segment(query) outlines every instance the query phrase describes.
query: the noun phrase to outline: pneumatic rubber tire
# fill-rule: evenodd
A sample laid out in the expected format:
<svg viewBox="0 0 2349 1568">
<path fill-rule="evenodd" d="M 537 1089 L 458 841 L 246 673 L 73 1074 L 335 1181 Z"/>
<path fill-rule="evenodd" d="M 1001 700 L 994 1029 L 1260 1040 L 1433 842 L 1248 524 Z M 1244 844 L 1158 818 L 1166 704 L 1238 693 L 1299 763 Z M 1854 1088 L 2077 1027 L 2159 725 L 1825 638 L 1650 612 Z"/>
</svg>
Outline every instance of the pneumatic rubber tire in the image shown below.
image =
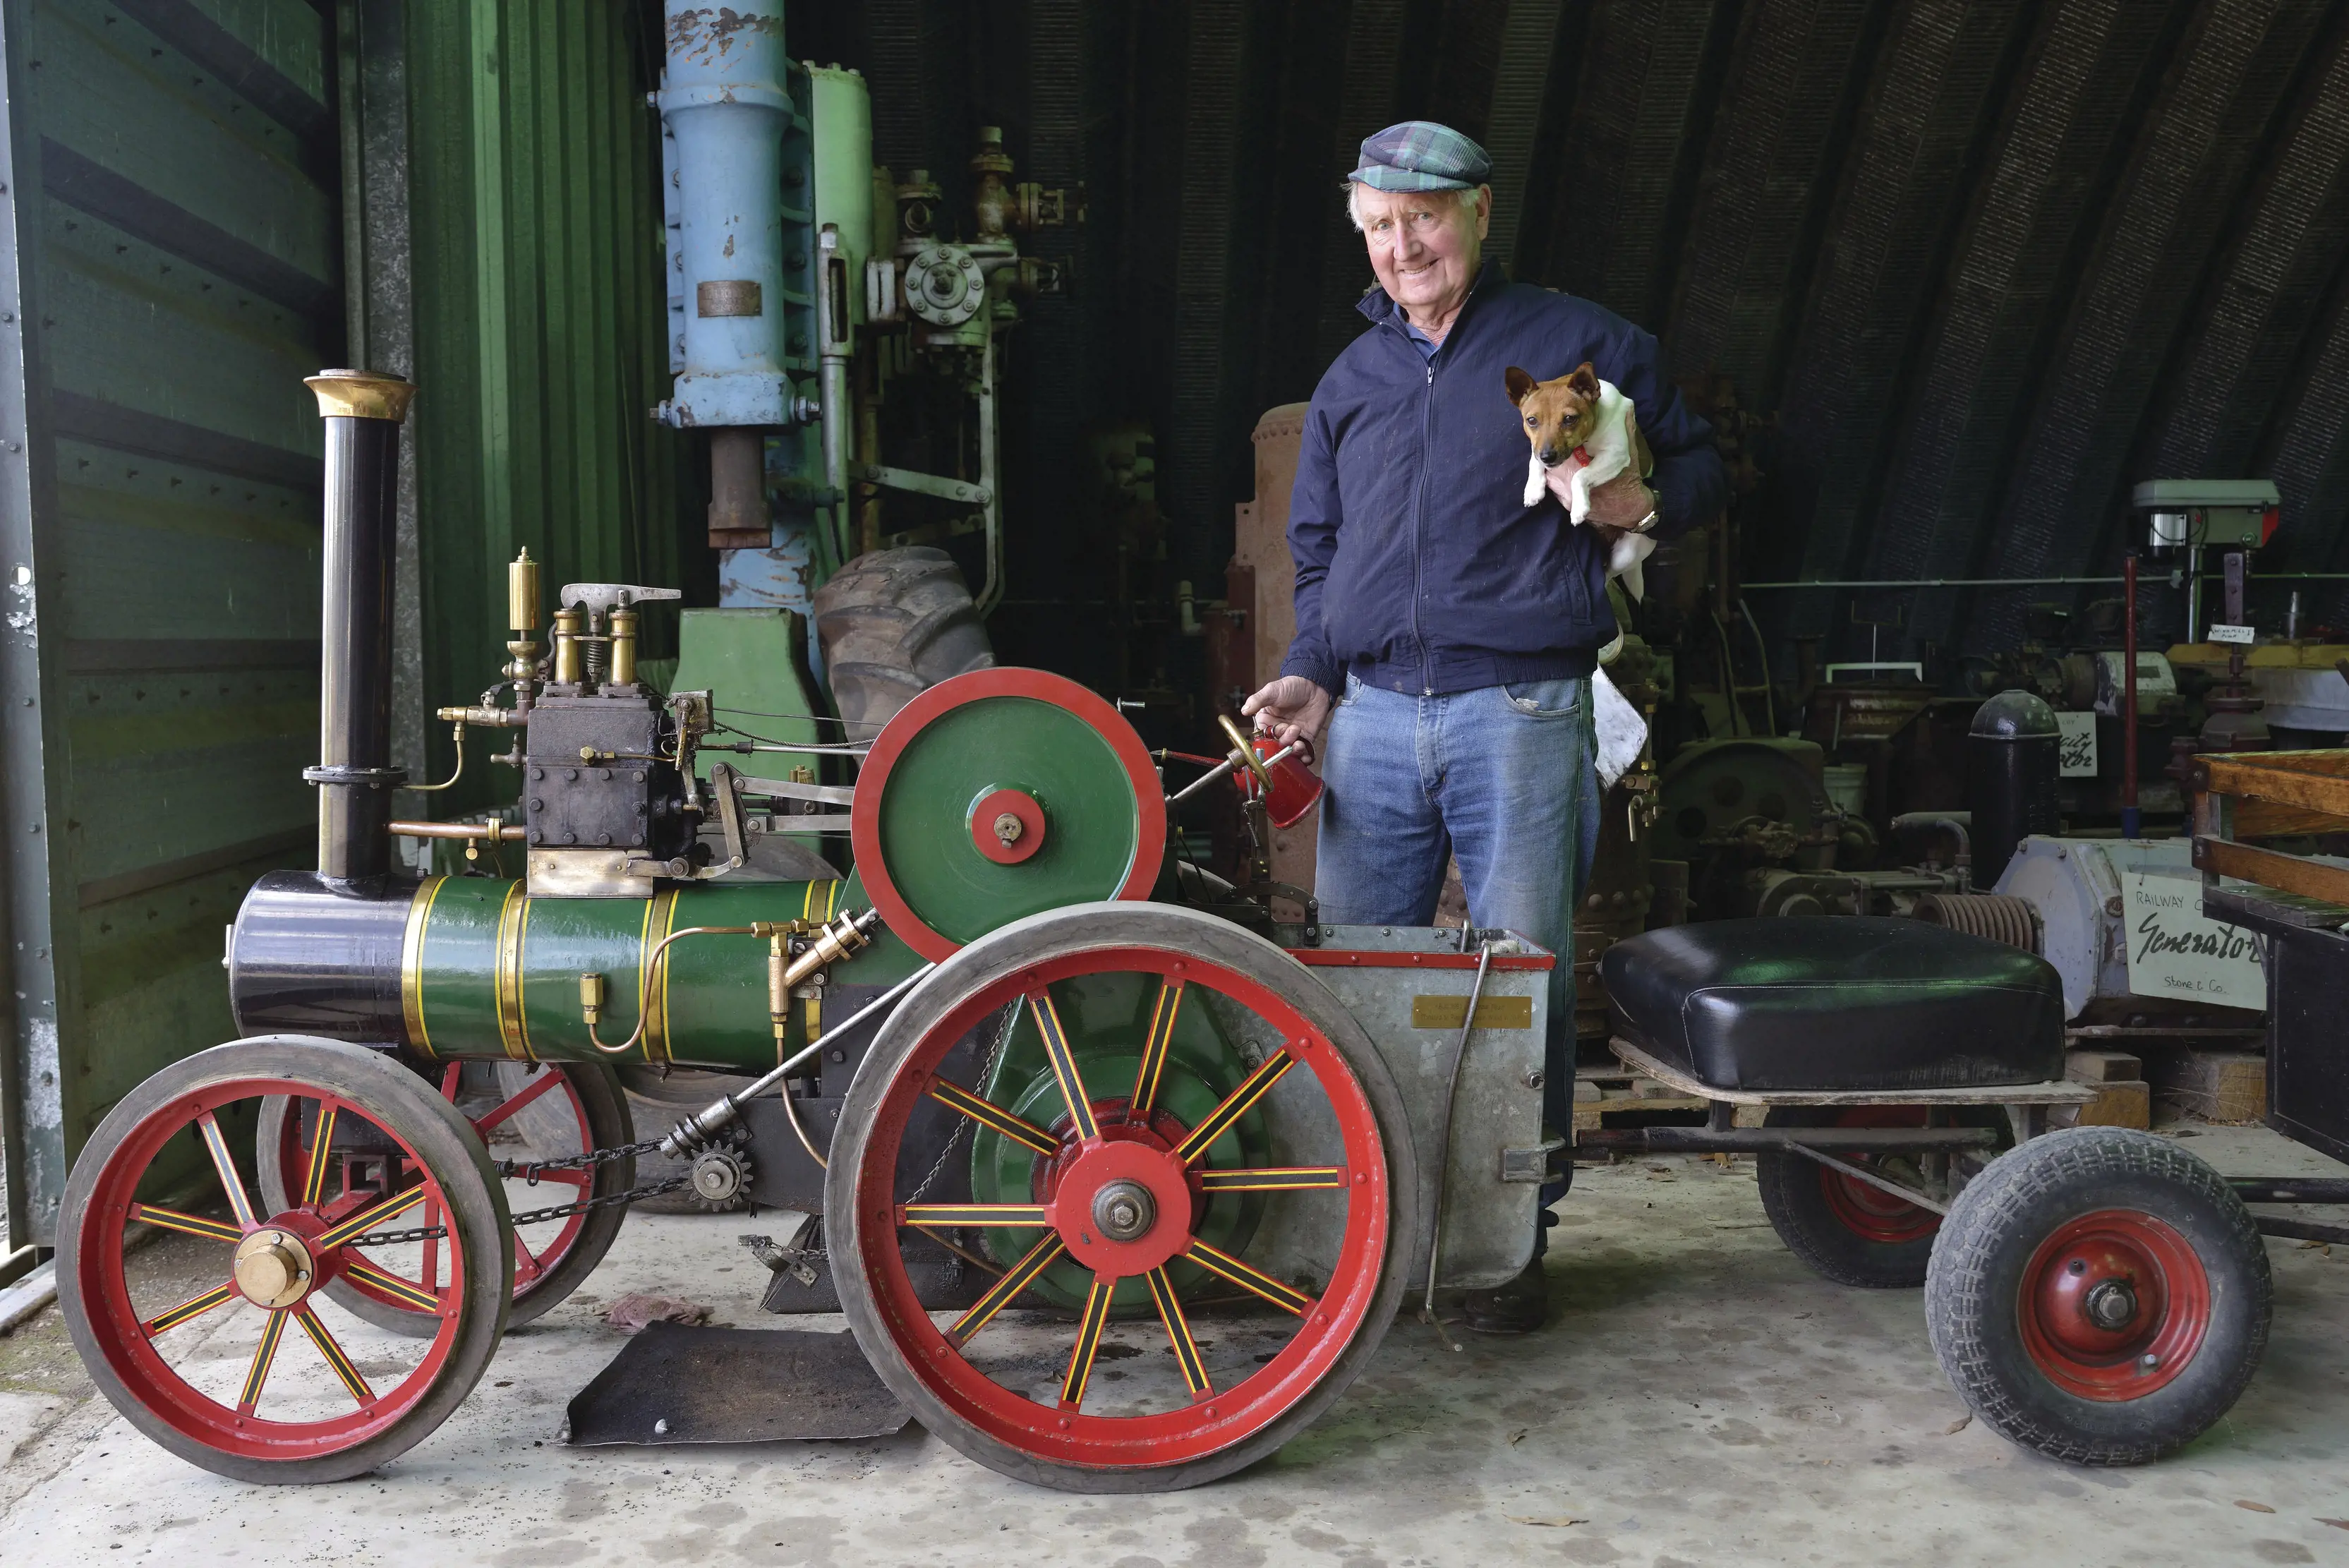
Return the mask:
<svg viewBox="0 0 2349 1568">
<path fill-rule="evenodd" d="M 1757 1189 L 1768 1220 L 1789 1251 L 1812 1271 L 1835 1283 L 1868 1289 L 1912 1289 L 1925 1284 L 1938 1220 L 1930 1210 L 1895 1199 L 1797 1153 L 1763 1152 L 1756 1155 Z M 1832 1108 L 1780 1106 L 1767 1112 L 1766 1127 L 1924 1126 L 1921 1111 L 1909 1117 L 1899 1107 Z"/>
<path fill-rule="evenodd" d="M 1927 1325 L 1941 1366 L 1961 1397 L 1984 1422 L 2015 1443 L 2072 1463 L 2104 1466 L 2144 1463 L 2190 1442 L 2220 1418 L 2244 1391 L 2266 1346 L 2271 1307 L 2270 1264 L 2253 1220 L 2230 1187 L 2207 1163 L 2166 1139 L 2129 1128 L 2084 1127 L 2049 1133 L 1998 1158 L 1959 1195 L 1936 1240 L 1926 1292 Z M 2147 1321 L 2089 1353 L 2064 1338 L 2083 1334 L 2063 1294 L 2071 1280 L 2089 1284 L 2101 1270 L 2128 1278 Z M 2099 1258 L 2097 1269 L 2072 1269 L 2079 1256 Z M 2136 1259 L 2125 1271 L 2110 1260 Z"/>
<path fill-rule="evenodd" d="M 512 1269 L 509 1212 L 477 1135 L 462 1116 L 412 1073 L 378 1053 L 347 1043 L 298 1035 L 270 1035 L 224 1044 L 170 1064 L 142 1082 L 109 1111 L 78 1157 L 62 1196 L 57 1260 L 59 1305 L 71 1337 L 96 1386 L 131 1424 L 163 1448 L 199 1468 L 247 1482 L 305 1484 L 345 1480 L 376 1469 L 427 1438 L 463 1402 L 490 1364 L 505 1326 Z M 253 1081 L 294 1085 L 346 1102 L 406 1143 L 441 1194 L 452 1252 L 462 1262 L 462 1283 L 448 1310 L 447 1336 L 425 1384 L 411 1394 L 404 1384 L 384 1399 L 393 1410 L 365 1431 L 277 1457 L 204 1440 L 187 1416 L 143 1397 L 130 1379 L 153 1377 L 138 1345 L 127 1342 L 107 1275 L 120 1273 L 122 1213 L 107 1211 L 140 1171 L 115 1167 L 137 1142 L 154 1140 L 149 1125 Z"/>
<path fill-rule="evenodd" d="M 607 1254 L 632 1205 L 614 1203 L 584 1213 L 580 1229 L 553 1262 L 529 1281 L 518 1276 L 505 1326 L 510 1330 L 535 1321 L 573 1293 Z M 592 1148 L 621 1148 L 636 1141 L 632 1115 L 615 1069 L 604 1063 L 548 1064 L 540 1070 L 564 1074 L 585 1120 L 581 1129 Z M 256 1177 L 264 1201 L 274 1208 L 285 1208 L 288 1190 L 284 1170 L 284 1126 L 289 1102 L 285 1096 L 272 1096 L 261 1108 L 256 1142 Z M 326 1287 L 327 1299 L 378 1327 L 415 1338 L 431 1334 L 434 1319 L 364 1293 L 340 1278 Z M 632 1157 L 598 1165 L 585 1197 L 602 1199 L 627 1191 L 635 1183 L 636 1160 Z M 540 1204 L 549 1206 L 569 1200 L 569 1189 L 542 1186 Z M 501 1072 L 522 1064 L 498 1063 Z M 512 1084 L 502 1083 L 501 1093 L 512 1093 Z"/>
</svg>

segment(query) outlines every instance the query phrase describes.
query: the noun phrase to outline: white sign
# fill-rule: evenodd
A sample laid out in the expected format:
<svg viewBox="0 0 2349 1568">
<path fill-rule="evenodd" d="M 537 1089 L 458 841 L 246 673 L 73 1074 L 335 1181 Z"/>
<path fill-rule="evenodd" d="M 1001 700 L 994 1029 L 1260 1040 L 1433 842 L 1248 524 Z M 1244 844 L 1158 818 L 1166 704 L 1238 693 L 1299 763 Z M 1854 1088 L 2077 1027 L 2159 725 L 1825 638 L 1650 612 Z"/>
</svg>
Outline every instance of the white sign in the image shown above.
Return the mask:
<svg viewBox="0 0 2349 1568">
<path fill-rule="evenodd" d="M 2095 777 L 2098 771 L 2096 713 L 2060 711 L 2055 713 L 2060 733 L 2060 777 Z"/>
<path fill-rule="evenodd" d="M 2254 628 L 2249 626 L 2220 623 L 2212 623 L 2208 629 L 2209 640 L 2215 643 L 2251 645 L 2255 641 Z"/>
<path fill-rule="evenodd" d="M 2122 876 L 2129 990 L 2135 994 L 2181 999 L 2259 1010 L 2267 1004 L 2261 939 L 2251 932 L 2203 917 L 2200 878 L 2130 871 Z"/>
</svg>

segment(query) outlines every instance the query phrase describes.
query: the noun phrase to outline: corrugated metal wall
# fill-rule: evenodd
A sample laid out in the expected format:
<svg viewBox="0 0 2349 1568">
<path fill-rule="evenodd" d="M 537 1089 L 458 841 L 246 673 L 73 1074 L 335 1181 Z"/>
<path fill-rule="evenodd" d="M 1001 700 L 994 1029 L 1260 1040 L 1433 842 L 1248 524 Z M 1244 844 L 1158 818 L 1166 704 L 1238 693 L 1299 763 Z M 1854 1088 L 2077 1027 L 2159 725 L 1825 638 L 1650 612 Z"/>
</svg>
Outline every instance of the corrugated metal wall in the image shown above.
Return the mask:
<svg viewBox="0 0 2349 1568">
<path fill-rule="evenodd" d="M 315 758 L 320 440 L 315 405 L 300 379 L 342 353 L 337 156 L 327 24 L 304 0 L 20 0 L 4 9 L 16 283 L 5 326 L 29 326 L 13 392 L 23 397 L 24 445 L 11 426 L 0 524 L 16 594 L 1 673 L 14 719 L 7 753 L 17 1161 L 10 1171 L 12 1223 L 46 1241 L 66 1158 L 110 1104 L 156 1067 L 231 1030 L 219 965 L 222 927 L 257 871 L 306 859 L 314 808 L 298 770 Z"/>
<path fill-rule="evenodd" d="M 647 107 L 647 9 L 619 0 L 410 0 L 407 43 L 418 401 L 412 421 L 417 457 L 423 707 L 472 699 L 504 663 L 504 564 L 524 545 L 544 564 L 548 597 L 563 581 L 607 580 L 709 587 L 715 564 L 707 549 L 680 547 L 700 531 L 678 487 L 688 438 L 651 423 L 647 410 L 667 392 L 657 119 Z M 437 799 L 436 812 L 507 802 L 514 780 L 483 764 L 489 747 L 478 741 L 466 787 Z M 673 652 L 674 618 L 649 614 L 647 653 Z M 445 730 L 428 725 L 436 771 L 451 764 Z"/>
<path fill-rule="evenodd" d="M 1365 133 L 1408 116 L 1443 119 L 1481 138 L 1495 156 L 1496 245 L 1524 278 L 1591 296 L 1658 332 L 1680 374 L 1728 373 L 1746 410 L 1776 416 L 1764 486 L 1744 517 L 1754 577 L 2061 576 L 2114 573 L 2129 483 L 2147 476 L 2274 476 L 2286 497 L 2283 542 L 2261 560 L 2267 570 L 2349 570 L 2349 440 L 2337 412 L 2349 376 L 2349 62 L 2341 0 L 1284 0 L 1260 5 L 1039 0 L 973 9 L 951 0 L 895 0 L 849 11 L 808 0 L 792 22 L 874 78 L 876 141 L 898 159 L 958 168 L 967 125 L 1001 119 L 1015 159 L 1036 157 L 1052 106 L 1069 99 L 1095 107 L 1091 213 L 1112 249 L 1077 286 L 1113 296 L 1102 346 L 1062 359 L 1083 382 L 1059 427 L 1031 418 L 1022 434 L 1037 462 L 1071 448 L 1087 421 L 1149 419 L 1188 571 L 1220 566 L 1231 503 L 1248 493 L 1248 431 L 1261 409 L 1302 398 L 1359 326 L 1350 306 L 1370 275 L 1334 189 Z M 2102 587 L 1900 595 L 1909 644 L 1952 649 L 2013 647 L 2028 603 L 2111 595 Z M 1000 46 L 1043 17 L 1126 46 L 1075 50 L 1078 82 L 1035 98 L 1031 59 Z M 1852 641 L 1847 611 L 1892 612 L 1864 597 L 1819 592 L 1756 596 L 1782 628 Z M 2349 623 L 2349 592 L 2340 582 L 2307 584 L 2312 609 Z M 1013 597 L 1036 584 L 1013 502 Z"/>
</svg>

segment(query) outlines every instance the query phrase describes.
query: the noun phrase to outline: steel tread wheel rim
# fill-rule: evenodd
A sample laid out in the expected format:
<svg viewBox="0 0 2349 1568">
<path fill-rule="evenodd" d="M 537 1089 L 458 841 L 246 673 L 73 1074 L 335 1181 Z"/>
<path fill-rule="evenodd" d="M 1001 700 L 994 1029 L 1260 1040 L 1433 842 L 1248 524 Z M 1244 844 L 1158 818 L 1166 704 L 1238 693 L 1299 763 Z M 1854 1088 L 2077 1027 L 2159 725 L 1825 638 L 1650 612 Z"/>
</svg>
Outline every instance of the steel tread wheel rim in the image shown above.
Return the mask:
<svg viewBox="0 0 2349 1568">
<path fill-rule="evenodd" d="M 60 1240 L 59 1296 L 75 1345 L 109 1402 L 162 1446 L 214 1472 L 253 1481 L 325 1481 L 363 1473 L 421 1440 L 465 1397 L 488 1364 L 502 1329 L 508 1256 L 499 1245 L 506 1212 L 485 1181 L 486 1166 L 424 1097 L 430 1091 L 362 1048 L 301 1037 L 272 1037 L 218 1047 L 165 1068 L 120 1102 L 97 1130 L 68 1181 Z M 256 1206 L 217 1116 L 227 1106 L 275 1095 L 305 1097 L 370 1125 L 417 1168 L 417 1180 L 341 1220 L 396 1226 L 434 1200 L 450 1226 L 448 1282 L 437 1287 L 440 1324 L 409 1368 L 379 1389 L 382 1367 L 353 1358 L 332 1324 L 314 1310 L 317 1296 L 351 1262 L 336 1223 L 320 1214 L 322 1190 L 305 1189 L 302 1205 L 272 1212 Z M 229 1267 L 223 1283 L 146 1317 L 125 1268 L 124 1228 L 136 1221 L 158 1225 L 243 1251 L 264 1231 L 289 1237 L 315 1272 L 297 1300 L 274 1307 L 252 1301 L 243 1272 Z M 231 1403 L 197 1386 L 157 1348 L 160 1338 L 217 1311 L 255 1317 L 252 1359 Z M 214 1180 L 236 1173 L 226 1220 L 140 1199 L 137 1189 L 168 1144 L 191 1130 L 209 1155 Z M 325 1417 L 283 1420 L 267 1415 L 271 1381 L 295 1356 L 316 1357 L 355 1408 Z"/>
<path fill-rule="evenodd" d="M 878 1043 L 855 1086 L 840 1147 L 853 1158 L 854 1179 L 832 1185 L 827 1227 L 854 1262 L 841 1271 L 843 1306 L 879 1372 L 936 1432 L 976 1459 L 1022 1479 L 1091 1492 L 1166 1490 L 1225 1474 L 1287 1440 L 1357 1373 L 1392 1317 L 1402 1285 L 1396 1248 L 1411 1246 L 1416 1225 L 1396 1198 L 1398 1179 L 1416 1178 L 1392 1084 L 1344 1011 L 1299 969 L 1298 977 L 1326 1000 L 1348 1044 L 1264 981 L 1185 940 L 1194 921 L 1293 965 L 1279 950 L 1209 917 L 1153 906 L 1123 913 L 1102 904 L 1031 918 L 973 945 L 967 956 L 994 961 L 989 969 L 941 971 L 929 1007 L 917 991 L 892 1023 L 901 1040 Z M 1247 1367 L 1210 1372 L 1176 1330 L 1185 1315 L 1161 1268 L 1147 1272 L 1157 1324 L 1148 1338 L 1174 1356 L 1191 1401 L 1140 1414 L 1100 1414 L 1085 1409 L 1092 1355 L 1107 1312 L 1108 1286 L 1097 1285 L 1083 1312 L 1050 1342 L 1068 1360 L 1057 1400 L 1009 1388 L 964 1355 L 994 1317 L 957 1338 L 968 1317 L 939 1324 L 922 1311 L 898 1251 L 897 1145 L 916 1105 L 933 1090 L 930 1071 L 975 1024 L 1063 979 L 1115 970 L 1209 988 L 1277 1028 L 1284 1044 L 1253 1071 L 1312 1085 L 1333 1122 L 1341 1164 L 1314 1166 L 1344 1191 L 1343 1227 L 1327 1283 L 1310 1296 L 1258 1272 L 1257 1279 L 1291 1297 L 1280 1347 Z M 1117 1181 L 1077 1180 L 1063 1174 L 1040 1252 L 1050 1261 L 1074 1251 L 1107 1278 L 1099 1244 L 1070 1213 L 1086 1213 Z M 1135 1169 L 1107 1174 L 1151 1189 L 1157 1215 L 1189 1211 L 1188 1190 L 1160 1191 L 1147 1159 L 1137 1153 Z M 1049 949 L 1026 961 L 1005 956 L 1040 938 Z M 1378 1083 L 1365 1083 L 1355 1064 L 1366 1056 Z M 1100 1104 L 1122 1100 L 1120 1085 L 1104 1086 Z M 1102 1138 L 1099 1147 L 1133 1151 L 1141 1145 Z M 1039 1223 L 1032 1208 L 1002 1221 Z"/>
</svg>

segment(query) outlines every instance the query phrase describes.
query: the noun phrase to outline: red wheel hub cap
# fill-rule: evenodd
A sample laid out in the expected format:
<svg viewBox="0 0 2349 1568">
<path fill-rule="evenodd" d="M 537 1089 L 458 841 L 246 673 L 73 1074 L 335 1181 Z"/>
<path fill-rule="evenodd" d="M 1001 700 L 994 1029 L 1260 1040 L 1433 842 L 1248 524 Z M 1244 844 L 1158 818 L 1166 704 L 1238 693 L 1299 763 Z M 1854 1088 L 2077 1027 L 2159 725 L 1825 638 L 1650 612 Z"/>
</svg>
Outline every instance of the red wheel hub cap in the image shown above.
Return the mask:
<svg viewBox="0 0 2349 1568">
<path fill-rule="evenodd" d="M 2079 1397 L 2114 1403 L 2142 1397 L 2171 1383 L 2191 1363 L 2210 1326 L 2211 1295 L 2209 1275 L 2185 1236 L 2154 1215 L 2133 1210 L 2106 1210 L 2082 1216 L 2061 1226 L 2039 1245 L 2025 1270 L 2018 1309 L 2023 1340 L 2036 1366 L 2059 1386 Z"/>
<path fill-rule="evenodd" d="M 1142 1275 L 1174 1258 L 1189 1247 L 1193 1192 L 1185 1170 L 1172 1154 L 1138 1141 L 1102 1141 L 1081 1147 L 1064 1167 L 1047 1210 L 1049 1223 L 1059 1232 L 1070 1254 L 1086 1268 L 1120 1278 Z"/>
</svg>

